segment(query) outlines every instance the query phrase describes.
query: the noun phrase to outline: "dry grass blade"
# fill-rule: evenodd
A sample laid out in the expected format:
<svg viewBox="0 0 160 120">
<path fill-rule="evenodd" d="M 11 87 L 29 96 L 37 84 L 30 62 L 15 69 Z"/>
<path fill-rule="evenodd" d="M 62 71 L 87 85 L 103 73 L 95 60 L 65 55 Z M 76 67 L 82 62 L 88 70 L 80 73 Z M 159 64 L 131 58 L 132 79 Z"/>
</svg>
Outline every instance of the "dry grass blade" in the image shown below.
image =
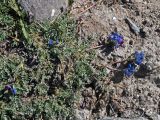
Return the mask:
<svg viewBox="0 0 160 120">
<path fill-rule="evenodd" d="M 76 16 L 76 18 L 78 18 L 84 14 L 86 12 L 92 8 L 96 6 L 102 2 L 104 0 L 100 0 L 98 1 L 83 11 Z"/>
</svg>

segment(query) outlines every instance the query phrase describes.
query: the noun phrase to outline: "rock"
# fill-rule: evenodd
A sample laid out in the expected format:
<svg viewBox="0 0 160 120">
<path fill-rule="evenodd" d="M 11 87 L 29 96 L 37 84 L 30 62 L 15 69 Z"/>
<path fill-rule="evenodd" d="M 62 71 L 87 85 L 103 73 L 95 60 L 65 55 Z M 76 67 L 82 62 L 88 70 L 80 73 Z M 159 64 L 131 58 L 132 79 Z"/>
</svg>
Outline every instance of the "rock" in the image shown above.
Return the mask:
<svg viewBox="0 0 160 120">
<path fill-rule="evenodd" d="M 153 63 L 151 63 L 150 61 L 145 64 L 146 68 L 146 70 L 151 71 L 154 67 Z"/>
<path fill-rule="evenodd" d="M 122 94 L 122 96 L 126 96 L 125 97 L 129 96 L 129 92 L 127 88 L 124 88 Z"/>
<path fill-rule="evenodd" d="M 58 14 L 66 9 L 68 5 L 68 0 L 18 0 L 19 4 L 21 5 L 25 12 L 26 11 L 28 13 L 30 20 L 33 16 L 33 19 L 38 21 L 42 21 L 54 18 L 57 16 L 58 16 Z"/>
<path fill-rule="evenodd" d="M 134 32 L 137 36 L 140 32 L 140 28 L 129 18 L 127 17 L 125 18 L 126 24 L 127 22 L 133 33 Z"/>
<path fill-rule="evenodd" d="M 122 0 L 123 3 L 127 3 L 131 1 L 129 0 Z"/>
<path fill-rule="evenodd" d="M 142 3 L 144 1 L 142 0 L 133 0 L 138 3 Z"/>
<path fill-rule="evenodd" d="M 160 75 L 157 75 L 154 80 L 154 81 L 157 85 L 157 87 L 160 87 Z"/>
<path fill-rule="evenodd" d="M 86 89 L 82 92 L 82 96 L 87 97 L 92 97 L 93 91 L 91 87 L 90 87 Z"/>
<path fill-rule="evenodd" d="M 139 104 L 141 105 L 145 105 L 145 101 L 146 101 L 144 96 L 142 95 L 140 95 L 139 98 Z"/>
<path fill-rule="evenodd" d="M 76 109 L 75 112 L 76 113 L 75 116 L 76 120 L 88 120 L 89 119 L 91 115 L 90 111 L 86 110 L 85 109 L 81 110 Z"/>
</svg>

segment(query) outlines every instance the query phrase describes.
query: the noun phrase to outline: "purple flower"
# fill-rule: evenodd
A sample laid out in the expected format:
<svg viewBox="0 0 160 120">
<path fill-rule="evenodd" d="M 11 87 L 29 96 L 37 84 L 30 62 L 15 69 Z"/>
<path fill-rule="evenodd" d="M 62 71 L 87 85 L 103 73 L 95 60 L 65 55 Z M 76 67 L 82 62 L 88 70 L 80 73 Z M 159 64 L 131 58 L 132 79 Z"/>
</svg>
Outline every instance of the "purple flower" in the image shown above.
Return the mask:
<svg viewBox="0 0 160 120">
<path fill-rule="evenodd" d="M 130 77 L 135 71 L 135 65 L 133 64 L 128 64 L 128 67 L 124 69 L 124 75 L 128 77 Z"/>
<path fill-rule="evenodd" d="M 48 45 L 53 45 L 53 41 L 54 40 L 50 39 L 49 38 Z"/>
<path fill-rule="evenodd" d="M 114 43 L 115 41 L 115 47 L 123 46 L 121 45 L 124 43 L 123 36 L 117 33 L 113 33 L 109 36 L 109 40 L 113 41 Z"/>
<path fill-rule="evenodd" d="M 140 52 L 136 51 L 135 54 L 135 62 L 138 66 L 139 65 L 143 62 L 144 58 L 144 52 Z"/>
<path fill-rule="evenodd" d="M 12 88 L 11 91 L 13 95 L 16 95 L 17 91 L 16 88 Z"/>
<path fill-rule="evenodd" d="M 10 91 L 14 96 L 17 92 L 16 88 L 14 88 L 14 87 L 10 85 L 6 85 L 5 87 L 5 91 L 6 90 Z"/>
<path fill-rule="evenodd" d="M 10 90 L 12 87 L 10 85 L 6 85 L 5 88 L 5 90 Z"/>
</svg>

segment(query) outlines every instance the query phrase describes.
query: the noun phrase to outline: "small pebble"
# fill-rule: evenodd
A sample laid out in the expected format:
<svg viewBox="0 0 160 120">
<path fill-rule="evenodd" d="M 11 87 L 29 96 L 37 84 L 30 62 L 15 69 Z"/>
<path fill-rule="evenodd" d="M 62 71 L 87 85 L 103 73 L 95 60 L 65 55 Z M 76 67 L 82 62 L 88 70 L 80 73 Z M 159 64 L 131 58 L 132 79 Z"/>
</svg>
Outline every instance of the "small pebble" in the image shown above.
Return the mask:
<svg viewBox="0 0 160 120">
<path fill-rule="evenodd" d="M 114 21 L 118 19 L 115 17 L 112 18 Z"/>
<path fill-rule="evenodd" d="M 52 18 L 55 14 L 55 9 L 52 9 L 51 16 Z"/>
</svg>

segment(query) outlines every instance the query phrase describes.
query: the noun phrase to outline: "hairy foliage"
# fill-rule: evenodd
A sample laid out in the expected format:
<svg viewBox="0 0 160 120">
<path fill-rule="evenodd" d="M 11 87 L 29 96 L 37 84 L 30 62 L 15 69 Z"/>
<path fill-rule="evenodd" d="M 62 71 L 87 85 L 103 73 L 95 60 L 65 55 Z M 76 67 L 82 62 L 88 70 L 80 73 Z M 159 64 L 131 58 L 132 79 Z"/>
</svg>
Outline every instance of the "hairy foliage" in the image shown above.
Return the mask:
<svg viewBox="0 0 160 120">
<path fill-rule="evenodd" d="M 94 56 L 94 54 L 89 54 L 85 52 L 88 45 L 85 41 L 80 43 L 78 41 L 76 34 L 76 21 L 69 18 L 66 14 L 62 16 L 57 20 L 53 23 L 49 22 L 43 23 L 35 23 L 27 24 L 27 21 L 25 19 L 25 14 L 21 10 L 15 0 L 4 1 L 5 0 L 0 2 L 0 45 L 3 46 L 0 50 L 1 55 L 0 56 L 0 80 L 1 84 L 0 87 L 1 91 L 0 96 L 0 119 L 9 120 L 38 119 L 42 119 L 46 120 L 51 119 L 72 119 L 74 115 L 73 109 L 74 101 L 77 96 L 76 92 L 84 86 L 91 79 L 93 72 L 89 64 L 89 63 Z M 16 88 L 17 92 L 15 96 L 10 94 L 6 91 L 4 92 L 5 85 L 12 85 Z M 48 40 L 53 39 L 53 45 L 48 45 Z M 56 42 L 58 39 L 58 45 Z"/>
</svg>

